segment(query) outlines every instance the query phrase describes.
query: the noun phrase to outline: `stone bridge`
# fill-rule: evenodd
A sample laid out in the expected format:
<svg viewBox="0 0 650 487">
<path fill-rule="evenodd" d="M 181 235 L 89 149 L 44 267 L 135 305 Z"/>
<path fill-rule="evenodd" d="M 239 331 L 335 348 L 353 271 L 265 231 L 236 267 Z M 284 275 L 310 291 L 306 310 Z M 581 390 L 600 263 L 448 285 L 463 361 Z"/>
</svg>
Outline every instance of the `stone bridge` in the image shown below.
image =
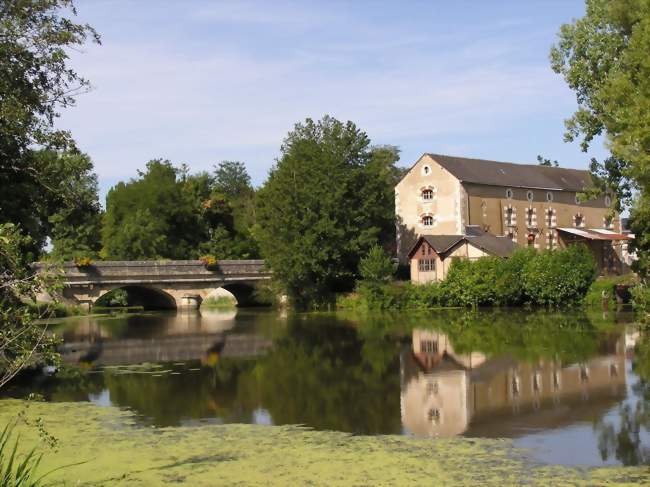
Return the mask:
<svg viewBox="0 0 650 487">
<path fill-rule="evenodd" d="M 218 295 L 221 288 L 233 294 L 239 305 L 250 301 L 256 282 L 270 279 L 271 274 L 265 267 L 263 260 L 221 260 L 212 268 L 206 268 L 204 262 L 197 260 L 177 261 L 99 261 L 88 266 L 80 267 L 71 262 L 63 264 L 62 285 L 63 283 L 62 297 L 64 302 L 89 308 L 103 295 L 116 289 L 124 289 L 137 297 L 137 304 L 149 308 L 197 308 L 206 297 Z M 60 271 L 61 266 L 52 266 L 38 262 L 34 267 L 40 273 Z"/>
</svg>

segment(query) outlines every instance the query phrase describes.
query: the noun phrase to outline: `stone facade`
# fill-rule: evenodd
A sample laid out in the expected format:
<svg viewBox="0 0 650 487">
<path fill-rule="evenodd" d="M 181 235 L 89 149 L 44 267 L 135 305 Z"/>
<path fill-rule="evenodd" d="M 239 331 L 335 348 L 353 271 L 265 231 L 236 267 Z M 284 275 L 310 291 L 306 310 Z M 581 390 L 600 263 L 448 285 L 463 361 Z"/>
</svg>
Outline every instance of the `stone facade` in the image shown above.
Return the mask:
<svg viewBox="0 0 650 487">
<path fill-rule="evenodd" d="M 494 235 L 507 236 L 520 246 L 532 246 L 538 249 L 553 248 L 562 244 L 557 229 L 562 227 L 583 228 L 603 228 L 616 232 L 621 232 L 619 217 L 611 211 L 609 196 L 583 202 L 578 201 L 574 180 L 562 188 L 563 171 L 575 179 L 577 174 L 588 180 L 587 171 L 564 170 L 560 168 L 544 168 L 543 172 L 552 174 L 560 184 L 536 187 L 512 183 L 512 176 L 503 186 L 492 181 L 487 184 L 479 183 L 482 164 L 489 163 L 491 168 L 503 164 L 505 168 L 517 167 L 519 172 L 528 169 L 531 174 L 540 170 L 537 166 L 525 166 L 474 160 L 474 165 L 477 169 L 477 177 L 470 182 L 455 175 L 452 169 L 437 162 L 434 155 L 424 154 L 407 173 L 395 188 L 395 201 L 398 241 L 398 256 L 402 262 L 406 262 L 408 253 L 420 235 L 446 235 L 463 233 L 467 225 L 475 225 Z"/>
</svg>

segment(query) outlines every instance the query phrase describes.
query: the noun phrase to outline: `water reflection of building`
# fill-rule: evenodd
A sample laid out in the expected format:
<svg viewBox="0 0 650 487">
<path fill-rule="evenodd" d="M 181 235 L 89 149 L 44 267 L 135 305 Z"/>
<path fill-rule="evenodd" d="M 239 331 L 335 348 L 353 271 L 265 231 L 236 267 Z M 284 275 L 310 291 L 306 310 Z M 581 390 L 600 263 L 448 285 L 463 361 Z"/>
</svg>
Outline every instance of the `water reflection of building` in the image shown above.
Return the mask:
<svg viewBox="0 0 650 487">
<path fill-rule="evenodd" d="M 625 385 L 625 347 L 623 338 L 615 338 L 602 344 L 601 355 L 580 364 L 561 364 L 548 359 L 534 363 L 518 361 L 508 357 L 487 357 L 481 353 L 457 354 L 447 336 L 436 331 L 414 330 L 412 340 L 412 348 L 402 354 L 401 414 L 404 428 L 419 436 L 451 436 L 462 434 L 473 436 L 515 436 L 524 428 L 555 428 L 581 420 L 585 420 L 603 412 L 624 395 Z"/>
</svg>

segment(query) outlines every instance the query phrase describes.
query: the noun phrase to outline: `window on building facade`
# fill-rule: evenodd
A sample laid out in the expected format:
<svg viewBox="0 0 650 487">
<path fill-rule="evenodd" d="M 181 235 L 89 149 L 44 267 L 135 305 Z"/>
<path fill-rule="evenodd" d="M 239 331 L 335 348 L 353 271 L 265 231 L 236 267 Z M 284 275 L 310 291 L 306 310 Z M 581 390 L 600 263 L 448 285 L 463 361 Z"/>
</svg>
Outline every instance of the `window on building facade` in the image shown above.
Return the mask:
<svg viewBox="0 0 650 487">
<path fill-rule="evenodd" d="M 527 226 L 529 227 L 533 227 L 534 225 L 534 212 L 533 208 L 528 208 L 526 212 L 526 216 Z"/>
<path fill-rule="evenodd" d="M 508 207 L 506 211 L 506 226 L 510 226 L 514 225 L 514 210 L 512 207 Z"/>
<path fill-rule="evenodd" d="M 548 202 L 552 202 L 553 200 L 553 193 L 549 192 L 547 192 L 546 195 L 546 199 Z"/>
<path fill-rule="evenodd" d="M 528 247 L 534 247 L 535 241 L 535 235 L 531 233 L 532 234 L 528 234 L 527 239 L 527 243 Z"/>
<path fill-rule="evenodd" d="M 507 190 L 506 188 L 506 198 L 511 199 L 513 198 L 513 190 L 508 188 Z"/>
<path fill-rule="evenodd" d="M 548 209 L 545 213 L 546 218 L 545 219 L 546 226 L 550 228 L 555 226 L 554 218 L 555 214 L 554 210 L 552 209 Z"/>
<path fill-rule="evenodd" d="M 424 353 L 437 353 L 438 351 L 438 342 L 435 340 L 422 340 L 420 343 L 420 351 Z"/>
<path fill-rule="evenodd" d="M 418 268 L 419 272 L 434 272 L 435 270 L 435 259 L 420 259 L 418 262 Z"/>
<path fill-rule="evenodd" d="M 434 220 L 433 216 L 429 215 L 426 215 L 422 217 L 422 225 L 426 227 L 432 227 L 434 224 Z"/>
<path fill-rule="evenodd" d="M 424 189 L 422 192 L 422 198 L 424 201 L 428 201 L 433 200 L 434 196 L 434 193 L 432 189 Z"/>
<path fill-rule="evenodd" d="M 428 417 L 429 421 L 435 424 L 439 424 L 441 418 L 439 409 L 437 409 L 433 408 L 428 411 Z"/>
<path fill-rule="evenodd" d="M 578 194 L 576 194 L 575 197 L 575 202 L 578 206 L 581 202 L 580 198 Z"/>
<path fill-rule="evenodd" d="M 580 213 L 579 213 L 574 216 L 574 226 L 577 228 L 583 227 L 585 224 L 584 218 L 582 214 Z"/>
<path fill-rule="evenodd" d="M 604 200 L 606 208 L 611 206 L 611 199 L 610 195 L 606 195 Z"/>
<path fill-rule="evenodd" d="M 528 190 L 526 194 L 527 198 L 528 201 L 532 202 L 534 198 L 534 194 L 533 191 Z"/>
<path fill-rule="evenodd" d="M 604 228 L 609 229 L 613 228 L 613 217 L 611 216 L 607 216 L 605 217 L 604 218 Z"/>
<path fill-rule="evenodd" d="M 422 169 L 422 173 L 425 175 L 429 175 L 431 171 L 430 167 L 425 165 Z"/>
</svg>

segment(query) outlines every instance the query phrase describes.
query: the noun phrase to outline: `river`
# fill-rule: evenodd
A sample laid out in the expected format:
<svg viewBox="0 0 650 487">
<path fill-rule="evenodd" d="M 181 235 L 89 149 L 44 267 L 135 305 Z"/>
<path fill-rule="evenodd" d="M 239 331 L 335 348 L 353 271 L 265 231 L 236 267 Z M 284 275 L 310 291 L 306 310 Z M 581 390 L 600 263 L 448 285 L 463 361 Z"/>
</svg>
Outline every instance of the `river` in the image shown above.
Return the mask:
<svg viewBox="0 0 650 487">
<path fill-rule="evenodd" d="M 3 395 L 20 398 L 36 392 L 51 402 L 90 402 L 100 406 L 121 408 L 134 412 L 138 425 L 152 427 L 237 423 L 292 425 L 364 435 L 394 434 L 433 437 L 511 438 L 517 447 L 526 448 L 537 462 L 568 465 L 637 465 L 650 463 L 650 385 L 641 379 L 650 366 L 650 346 L 641 347 L 643 336 L 630 313 L 612 312 L 450 311 L 382 314 L 316 313 L 304 314 L 255 309 L 203 310 L 191 313 L 155 312 L 67 318 L 50 325 L 51 331 L 62 337 L 62 369 L 53 376 L 33 375 L 11 385 Z"/>
</svg>

